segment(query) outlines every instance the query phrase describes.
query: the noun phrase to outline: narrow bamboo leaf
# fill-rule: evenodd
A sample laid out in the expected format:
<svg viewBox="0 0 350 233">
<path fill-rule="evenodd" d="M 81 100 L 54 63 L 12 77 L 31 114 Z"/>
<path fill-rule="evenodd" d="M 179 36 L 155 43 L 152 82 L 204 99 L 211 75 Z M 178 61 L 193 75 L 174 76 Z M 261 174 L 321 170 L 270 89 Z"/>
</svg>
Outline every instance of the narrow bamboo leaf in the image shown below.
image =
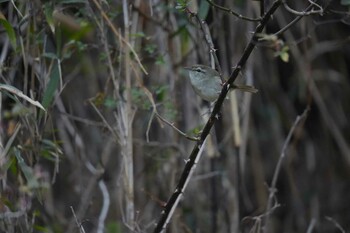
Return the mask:
<svg viewBox="0 0 350 233">
<path fill-rule="evenodd" d="M 3 151 L 2 150 L 1 158 L 4 158 L 7 154 L 11 147 L 13 143 L 13 142 L 17 135 L 21 126 L 21 124 L 17 124 L 14 132 L 10 138 L 7 142 L 5 147 Z"/>
<path fill-rule="evenodd" d="M 50 79 L 46 89 L 44 93 L 42 104 L 46 110 L 49 107 L 54 97 L 55 93 L 58 88 L 60 79 L 61 79 L 61 73 L 60 60 L 58 59 L 54 59 L 53 62 L 53 64 L 50 75 Z"/>
<path fill-rule="evenodd" d="M 17 47 L 16 36 L 15 32 L 11 24 L 7 21 L 5 17 L 0 10 L 0 22 L 1 24 L 5 29 L 9 38 L 11 44 L 14 50 L 16 50 Z"/>
<path fill-rule="evenodd" d="M 44 13 L 46 20 L 46 21 L 48 24 L 50 28 L 53 33 L 55 32 L 55 29 L 53 17 L 53 7 L 52 2 L 46 2 L 44 5 Z"/>
<path fill-rule="evenodd" d="M 22 157 L 21 158 L 20 151 L 17 149 L 15 149 L 14 152 L 19 166 L 21 170 L 27 181 L 27 183 L 28 187 L 33 188 L 37 188 L 39 187 L 39 183 L 37 179 L 34 174 L 33 169 L 27 165 Z"/>
<path fill-rule="evenodd" d="M 12 86 L 4 84 L 0 84 L 0 91 L 3 90 L 4 90 L 16 95 L 17 96 L 24 99 L 33 105 L 40 108 L 44 111 L 46 111 L 44 107 L 37 101 L 34 100 L 27 96 L 23 94 L 23 92 Z"/>
</svg>

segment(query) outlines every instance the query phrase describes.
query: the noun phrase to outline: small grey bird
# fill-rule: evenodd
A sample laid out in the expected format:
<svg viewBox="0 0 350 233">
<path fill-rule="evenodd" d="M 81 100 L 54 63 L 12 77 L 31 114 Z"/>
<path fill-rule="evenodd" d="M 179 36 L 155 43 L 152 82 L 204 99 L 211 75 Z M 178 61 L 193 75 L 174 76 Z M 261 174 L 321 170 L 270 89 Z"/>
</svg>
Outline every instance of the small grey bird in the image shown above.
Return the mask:
<svg viewBox="0 0 350 233">
<path fill-rule="evenodd" d="M 185 69 L 189 70 L 189 74 L 190 80 L 192 87 L 196 93 L 203 99 L 210 102 L 217 100 L 221 91 L 222 87 L 222 82 L 219 73 L 215 70 L 208 66 L 204 65 L 194 65 L 191 67 L 185 67 Z M 258 91 L 257 89 L 251 86 L 245 85 L 232 85 L 231 88 L 233 89 L 237 89 L 248 92 L 253 93 L 257 93 Z"/>
</svg>

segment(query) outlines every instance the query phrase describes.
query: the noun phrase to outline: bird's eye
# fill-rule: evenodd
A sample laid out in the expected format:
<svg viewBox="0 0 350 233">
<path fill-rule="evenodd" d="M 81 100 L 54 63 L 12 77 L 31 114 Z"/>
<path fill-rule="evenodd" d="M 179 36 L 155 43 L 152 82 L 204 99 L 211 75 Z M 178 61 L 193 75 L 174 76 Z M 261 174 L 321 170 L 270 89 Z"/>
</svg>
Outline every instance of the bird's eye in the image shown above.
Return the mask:
<svg viewBox="0 0 350 233">
<path fill-rule="evenodd" d="M 204 73 L 203 69 L 202 69 L 198 67 L 194 69 L 196 70 L 195 71 L 197 72 Z"/>
</svg>

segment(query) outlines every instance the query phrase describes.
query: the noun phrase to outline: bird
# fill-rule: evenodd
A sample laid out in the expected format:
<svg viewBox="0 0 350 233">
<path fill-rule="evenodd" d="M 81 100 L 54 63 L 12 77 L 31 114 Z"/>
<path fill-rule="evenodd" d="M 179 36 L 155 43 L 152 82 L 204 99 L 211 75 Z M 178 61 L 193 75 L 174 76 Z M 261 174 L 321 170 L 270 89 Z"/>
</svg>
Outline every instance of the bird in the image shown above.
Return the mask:
<svg viewBox="0 0 350 233">
<path fill-rule="evenodd" d="M 189 71 L 189 76 L 191 85 L 197 95 L 198 95 L 203 99 L 209 102 L 213 102 L 216 101 L 220 94 L 222 87 L 223 83 L 218 72 L 214 69 L 205 65 L 197 64 L 190 67 L 185 67 L 183 68 Z M 252 93 L 256 93 L 259 91 L 255 87 L 247 85 L 239 85 L 233 84 L 230 88 Z"/>
</svg>

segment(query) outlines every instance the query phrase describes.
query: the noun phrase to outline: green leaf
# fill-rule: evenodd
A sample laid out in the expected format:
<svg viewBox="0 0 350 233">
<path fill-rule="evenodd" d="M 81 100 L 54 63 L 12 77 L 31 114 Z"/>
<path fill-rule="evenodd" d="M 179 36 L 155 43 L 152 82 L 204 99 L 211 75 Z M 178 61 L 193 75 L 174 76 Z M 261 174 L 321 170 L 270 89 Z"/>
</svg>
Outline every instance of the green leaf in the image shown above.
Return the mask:
<svg viewBox="0 0 350 233">
<path fill-rule="evenodd" d="M 27 181 L 27 184 L 29 188 L 39 188 L 39 183 L 36 177 L 35 177 L 33 169 L 27 165 L 22 157 L 21 158 L 20 151 L 16 148 L 15 147 L 14 151 L 18 164 Z"/>
<path fill-rule="evenodd" d="M 198 14 L 198 15 L 201 19 L 205 19 L 207 17 L 209 10 L 209 3 L 206 1 L 201 1 L 201 3 L 199 7 Z"/>
<path fill-rule="evenodd" d="M 156 48 L 157 48 L 155 44 L 147 44 L 144 49 L 144 50 L 150 54 L 153 54 L 155 52 Z"/>
<path fill-rule="evenodd" d="M 106 106 L 106 107 L 111 109 L 116 108 L 117 104 L 117 102 L 114 98 L 108 97 L 104 100 L 104 106 Z"/>
<path fill-rule="evenodd" d="M 61 71 L 60 60 L 58 59 L 54 59 L 53 61 L 53 65 L 50 74 L 50 79 L 46 89 L 43 97 L 42 104 L 46 110 L 49 107 L 54 97 L 55 93 L 58 88 L 60 80 L 61 80 Z"/>
<path fill-rule="evenodd" d="M 132 37 L 137 38 L 142 38 L 146 37 L 145 33 L 143 32 L 139 32 L 135 33 L 129 35 Z"/>
<path fill-rule="evenodd" d="M 288 52 L 284 52 L 280 53 L 280 56 L 281 60 L 287 63 L 289 60 L 289 56 Z"/>
<path fill-rule="evenodd" d="M 34 228 L 36 232 L 44 233 L 48 232 L 52 232 L 50 230 L 43 226 L 35 225 L 34 225 L 33 229 Z"/>
<path fill-rule="evenodd" d="M 112 223 L 108 223 L 106 226 L 106 232 L 109 233 L 119 233 L 123 232 L 121 230 L 121 225 L 117 222 L 110 222 Z"/>
<path fill-rule="evenodd" d="M 54 9 L 52 2 L 46 2 L 44 5 L 44 13 L 46 20 L 47 24 L 49 25 L 52 32 L 56 31 L 55 30 L 54 22 L 53 17 L 53 7 Z"/>
<path fill-rule="evenodd" d="M 10 23 L 6 20 L 5 16 L 0 12 L 0 22 L 1 24 L 5 29 L 9 38 L 11 44 L 14 50 L 16 50 L 17 46 L 17 44 L 16 35 L 14 30 Z"/>
<path fill-rule="evenodd" d="M 162 55 L 158 55 L 160 56 L 157 56 L 155 64 L 158 65 L 164 65 L 165 63 L 164 57 Z"/>
<path fill-rule="evenodd" d="M 176 9 L 182 11 L 184 11 L 187 7 L 189 1 L 187 0 L 177 0 L 177 2 L 175 8 Z"/>
<path fill-rule="evenodd" d="M 43 158 L 47 159 L 50 161 L 57 162 L 60 157 L 63 153 L 58 144 L 58 143 L 47 139 L 43 139 L 41 142 L 42 144 L 40 154 Z"/>
</svg>

